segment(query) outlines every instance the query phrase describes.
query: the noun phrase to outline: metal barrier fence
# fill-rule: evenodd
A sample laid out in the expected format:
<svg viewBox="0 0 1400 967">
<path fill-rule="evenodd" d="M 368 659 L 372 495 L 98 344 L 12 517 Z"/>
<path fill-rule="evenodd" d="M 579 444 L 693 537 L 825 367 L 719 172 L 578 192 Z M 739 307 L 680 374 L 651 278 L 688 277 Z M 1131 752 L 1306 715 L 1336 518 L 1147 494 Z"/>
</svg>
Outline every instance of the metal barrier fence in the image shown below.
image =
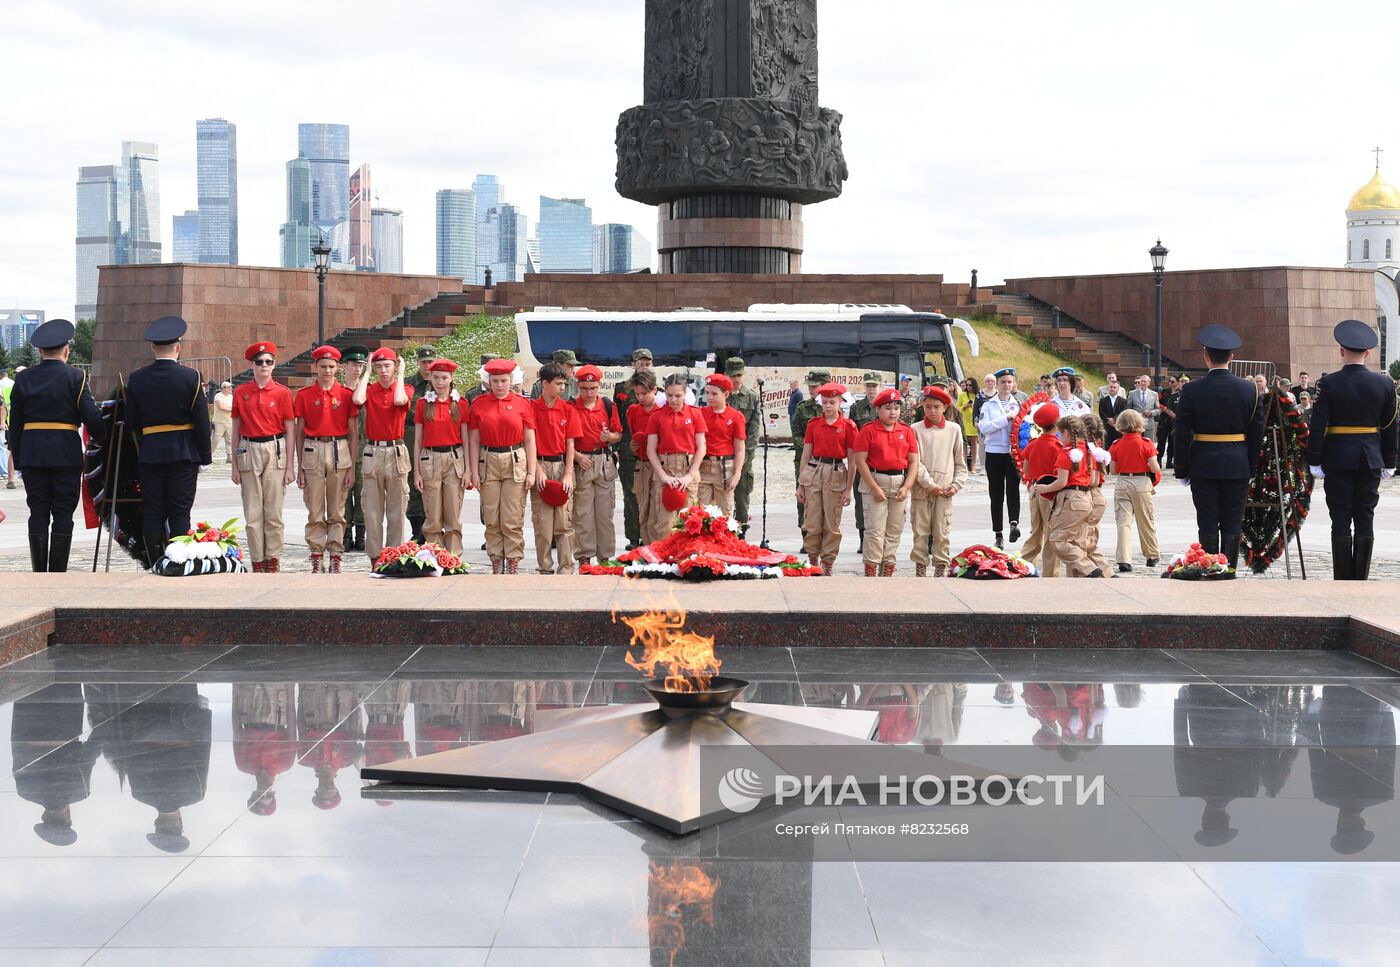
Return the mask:
<svg viewBox="0 0 1400 967">
<path fill-rule="evenodd" d="M 216 390 L 225 381 L 232 381 L 233 371 L 233 364 L 231 358 L 226 356 L 207 356 L 203 357 L 180 358 L 180 364 L 195 369 L 200 372 L 207 388 L 208 384 L 212 382 Z"/>
<path fill-rule="evenodd" d="M 1277 372 L 1276 364 L 1270 361 L 1248 360 L 1233 359 L 1230 364 L 1230 372 L 1235 375 L 1247 378 L 1251 378 L 1262 373 L 1271 384 Z"/>
</svg>

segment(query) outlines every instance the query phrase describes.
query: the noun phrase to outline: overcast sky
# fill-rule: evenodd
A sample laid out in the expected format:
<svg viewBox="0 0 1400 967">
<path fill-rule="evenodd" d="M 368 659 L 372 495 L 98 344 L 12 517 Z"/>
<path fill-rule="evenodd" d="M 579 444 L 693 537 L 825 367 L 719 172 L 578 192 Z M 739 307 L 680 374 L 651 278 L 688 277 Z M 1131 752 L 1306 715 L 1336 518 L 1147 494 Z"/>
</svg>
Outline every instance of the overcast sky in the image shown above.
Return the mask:
<svg viewBox="0 0 1400 967">
<path fill-rule="evenodd" d="M 1381 168 L 1400 180 L 1400 138 L 1385 66 L 1373 53 L 1390 47 L 1381 5 L 1344 2 L 939 2 L 935 0 L 822 0 L 820 103 L 845 113 L 843 133 L 851 175 L 843 198 L 806 209 L 807 272 L 934 272 L 962 281 L 975 266 L 984 282 L 1021 275 L 1139 271 L 1159 233 L 1171 252 L 1168 269 L 1283 264 L 1338 265 L 1344 260 L 1346 201 L 1372 175 L 1372 146 L 1390 147 Z M 195 121 L 222 116 L 238 126 L 240 257 L 244 264 L 277 265 L 285 162 L 296 155 L 297 122 L 349 123 L 352 167 L 368 160 L 381 205 L 404 209 L 406 272 L 434 271 L 434 192 L 469 185 L 477 172 L 495 173 L 535 223 L 539 194 L 587 198 L 596 222 L 630 221 L 655 241 L 655 210 L 619 198 L 613 189 L 616 115 L 642 99 L 643 0 L 432 0 L 206 4 L 160 0 L 6 1 L 4 15 L 5 91 L 0 100 L 0 306 L 73 313 L 75 186 L 78 166 L 116 163 L 123 138 L 160 145 L 161 240 L 171 256 L 171 216 L 196 206 Z"/>
</svg>

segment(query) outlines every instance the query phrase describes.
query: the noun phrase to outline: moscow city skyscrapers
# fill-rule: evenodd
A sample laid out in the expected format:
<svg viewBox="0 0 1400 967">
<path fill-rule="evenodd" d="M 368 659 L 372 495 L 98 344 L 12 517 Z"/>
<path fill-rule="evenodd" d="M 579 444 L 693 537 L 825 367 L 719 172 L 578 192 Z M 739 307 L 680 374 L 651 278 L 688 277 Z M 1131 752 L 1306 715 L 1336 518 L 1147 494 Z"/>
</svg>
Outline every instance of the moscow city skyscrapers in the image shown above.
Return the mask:
<svg viewBox="0 0 1400 967">
<path fill-rule="evenodd" d="M 583 199 L 553 198 L 541 195 L 538 232 L 541 262 L 540 271 L 546 273 L 591 273 L 593 269 L 593 235 L 592 212 Z"/>
<path fill-rule="evenodd" d="M 344 263 L 349 262 L 349 237 L 347 221 L 349 216 L 350 198 L 349 126 L 344 124 L 304 123 L 298 125 L 298 154 L 309 163 L 311 202 L 311 225 L 325 234 L 334 249 L 332 260 Z"/>
<path fill-rule="evenodd" d="M 196 260 L 202 264 L 238 264 L 238 184 L 236 126 L 227 120 L 214 118 L 197 121 L 198 248 Z"/>
<path fill-rule="evenodd" d="M 157 263 L 161 261 L 159 166 L 157 145 L 144 142 L 126 141 L 121 144 L 121 164 L 80 167 L 76 190 L 75 268 L 76 272 L 75 320 L 95 316 L 98 284 L 98 269 L 101 265 Z"/>
<path fill-rule="evenodd" d="M 461 278 L 470 283 L 476 279 L 477 267 L 476 245 L 477 241 L 477 205 L 475 193 L 469 189 L 443 189 L 436 192 L 436 274 Z"/>
</svg>

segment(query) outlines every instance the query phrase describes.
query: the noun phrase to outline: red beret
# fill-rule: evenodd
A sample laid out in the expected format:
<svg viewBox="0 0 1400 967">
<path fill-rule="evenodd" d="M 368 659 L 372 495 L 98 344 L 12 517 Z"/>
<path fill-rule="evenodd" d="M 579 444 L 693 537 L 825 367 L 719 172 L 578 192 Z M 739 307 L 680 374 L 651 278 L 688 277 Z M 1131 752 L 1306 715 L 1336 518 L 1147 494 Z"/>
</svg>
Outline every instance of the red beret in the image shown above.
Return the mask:
<svg viewBox="0 0 1400 967">
<path fill-rule="evenodd" d="M 942 402 L 946 406 L 951 406 L 953 403 L 952 397 L 941 387 L 936 385 L 931 385 L 924 388 L 923 395 L 925 399 L 936 399 Z"/>
<path fill-rule="evenodd" d="M 1035 424 L 1043 429 L 1049 429 L 1059 420 L 1061 413 L 1057 404 L 1050 402 L 1042 405 L 1035 410 L 1033 417 Z"/>
<path fill-rule="evenodd" d="M 517 367 L 515 361 L 511 359 L 494 359 L 487 362 L 483 368 L 488 375 L 508 375 L 513 373 Z"/>
<path fill-rule="evenodd" d="M 316 348 L 312 352 L 312 359 L 316 361 L 328 358 L 337 361 L 341 360 L 341 353 L 336 347 L 329 345 L 324 345 Z"/>
<path fill-rule="evenodd" d="M 561 482 L 551 479 L 546 481 L 541 492 L 541 500 L 552 507 L 563 507 L 569 501 L 569 495 L 564 489 Z"/>
<path fill-rule="evenodd" d="M 600 382 L 603 378 L 603 371 L 598 367 L 590 364 L 577 368 L 574 375 L 577 382 L 594 381 Z"/>
<path fill-rule="evenodd" d="M 380 347 L 371 354 L 370 359 L 371 363 L 381 360 L 386 360 L 395 361 L 398 357 L 394 349 L 387 347 Z"/>
<path fill-rule="evenodd" d="M 830 382 L 819 387 L 816 391 L 816 395 L 824 397 L 840 398 L 845 395 L 846 389 L 842 384 Z"/>
<path fill-rule="evenodd" d="M 707 376 L 706 380 L 706 384 L 715 386 L 726 393 L 732 393 L 733 389 L 733 382 L 729 377 L 723 374 L 714 373 Z"/>
<path fill-rule="evenodd" d="M 453 360 L 444 358 L 440 358 L 433 361 L 429 367 L 429 372 L 437 372 L 454 373 L 458 368 L 458 364 Z"/>
<path fill-rule="evenodd" d="M 689 497 L 686 489 L 668 486 L 663 488 L 662 497 L 662 502 L 665 509 L 673 513 L 681 510 L 687 506 Z"/>
<path fill-rule="evenodd" d="M 892 403 L 902 403 L 902 398 L 898 391 L 894 389 L 886 389 L 876 396 L 874 404 L 877 408 Z"/>
<path fill-rule="evenodd" d="M 258 342 L 248 347 L 245 353 L 245 360 L 252 361 L 257 355 L 267 354 L 276 356 L 277 350 L 276 345 L 270 342 Z"/>
</svg>

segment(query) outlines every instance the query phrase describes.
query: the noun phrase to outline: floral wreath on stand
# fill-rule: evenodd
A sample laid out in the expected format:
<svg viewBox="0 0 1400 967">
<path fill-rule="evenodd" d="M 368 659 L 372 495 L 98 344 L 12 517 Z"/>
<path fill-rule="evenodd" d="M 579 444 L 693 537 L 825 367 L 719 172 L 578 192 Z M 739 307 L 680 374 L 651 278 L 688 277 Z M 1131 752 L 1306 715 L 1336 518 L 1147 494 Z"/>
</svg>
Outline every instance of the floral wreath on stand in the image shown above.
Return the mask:
<svg viewBox="0 0 1400 967">
<path fill-rule="evenodd" d="M 1245 562 L 1255 574 L 1263 574 L 1284 552 L 1285 542 L 1293 539 L 1309 515 L 1314 479 L 1307 467 L 1306 452 L 1310 436 L 1308 423 L 1293 399 L 1275 390 L 1272 394 L 1256 470 L 1250 482 L 1242 529 L 1242 548 Z M 1271 449 L 1275 429 L 1280 438 L 1279 474 L 1275 475 Z M 1281 521 L 1280 504 L 1286 513 L 1286 521 Z"/>
<path fill-rule="evenodd" d="M 1033 418 L 1035 411 L 1045 404 L 1052 402 L 1051 397 L 1043 391 L 1039 391 L 1027 399 L 1013 420 L 1010 433 L 1011 455 L 1026 485 L 1033 483 L 1026 475 L 1023 452 L 1030 442 L 1044 432 L 1035 423 Z"/>
<path fill-rule="evenodd" d="M 184 534 L 171 538 L 161 559 L 153 564 L 151 572 L 163 576 L 193 576 L 218 573 L 247 573 L 248 569 L 237 542 L 238 518 L 228 519 L 221 527 L 215 528 L 207 522 L 199 522 Z"/>
<path fill-rule="evenodd" d="M 579 569 L 582 574 L 694 580 L 729 579 L 757 579 L 820 576 L 820 568 L 804 566 L 796 557 L 766 550 L 741 540 L 734 531 L 731 521 L 715 506 L 692 505 L 675 516 L 670 537 L 622 554 L 610 561 L 584 565 Z"/>
<path fill-rule="evenodd" d="M 411 541 L 398 546 L 386 547 L 375 561 L 372 577 L 387 578 L 412 578 L 467 574 L 468 567 L 459 556 L 434 543 L 419 544 Z"/>
</svg>

